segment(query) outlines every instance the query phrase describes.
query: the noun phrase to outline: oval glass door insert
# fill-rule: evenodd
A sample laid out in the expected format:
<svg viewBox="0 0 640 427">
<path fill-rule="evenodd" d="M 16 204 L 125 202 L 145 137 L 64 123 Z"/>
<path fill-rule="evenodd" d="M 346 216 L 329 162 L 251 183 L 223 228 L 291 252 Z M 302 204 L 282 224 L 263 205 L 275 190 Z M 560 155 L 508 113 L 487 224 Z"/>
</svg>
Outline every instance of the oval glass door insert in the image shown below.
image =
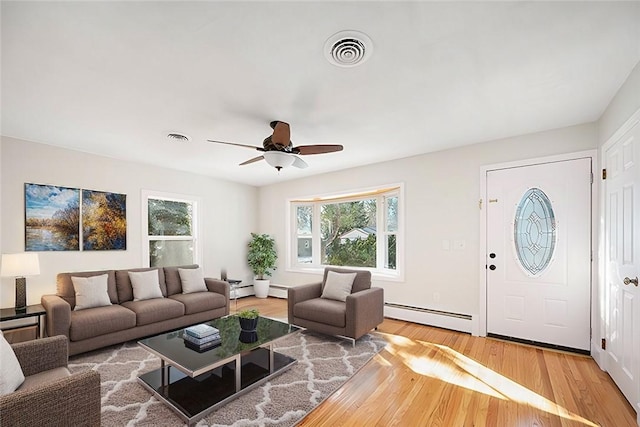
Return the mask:
<svg viewBox="0 0 640 427">
<path fill-rule="evenodd" d="M 556 225 L 554 211 L 550 200 L 540 188 L 531 188 L 524 194 L 517 207 L 514 224 L 514 237 L 515 247 L 518 259 L 525 271 L 534 276 L 543 272 L 548 266 L 553 256 L 556 243 Z"/>
</svg>

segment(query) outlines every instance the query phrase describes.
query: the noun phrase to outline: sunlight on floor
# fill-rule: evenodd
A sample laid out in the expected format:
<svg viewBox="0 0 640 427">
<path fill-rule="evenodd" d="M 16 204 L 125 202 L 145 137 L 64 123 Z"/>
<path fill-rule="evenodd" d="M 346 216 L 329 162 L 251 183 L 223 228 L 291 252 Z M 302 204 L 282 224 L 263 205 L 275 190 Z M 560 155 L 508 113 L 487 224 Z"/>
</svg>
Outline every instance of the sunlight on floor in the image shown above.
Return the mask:
<svg viewBox="0 0 640 427">
<path fill-rule="evenodd" d="M 389 343 L 386 348 L 388 352 L 401 359 L 407 367 L 418 374 L 434 378 L 474 391 L 489 395 L 496 398 L 518 402 L 569 420 L 579 422 L 588 426 L 597 427 L 597 424 L 569 411 L 563 407 L 508 378 L 486 367 L 472 359 L 446 346 L 427 342 L 413 340 L 400 336 L 388 334 L 384 334 Z M 414 356 L 426 352 L 426 356 Z M 423 348 L 416 349 L 417 345 Z"/>
</svg>

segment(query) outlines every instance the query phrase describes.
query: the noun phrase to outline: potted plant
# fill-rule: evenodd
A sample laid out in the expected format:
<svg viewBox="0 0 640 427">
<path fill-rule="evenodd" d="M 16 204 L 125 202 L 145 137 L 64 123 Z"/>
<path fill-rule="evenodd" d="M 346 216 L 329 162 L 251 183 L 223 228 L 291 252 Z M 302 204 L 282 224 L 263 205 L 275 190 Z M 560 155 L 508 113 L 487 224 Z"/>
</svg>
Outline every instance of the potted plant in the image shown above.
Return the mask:
<svg viewBox="0 0 640 427">
<path fill-rule="evenodd" d="M 270 276 L 272 271 L 276 269 L 277 254 L 275 247 L 275 241 L 271 236 L 264 234 L 251 233 L 252 237 L 248 245 L 249 248 L 247 258 L 248 264 L 255 276 L 254 284 L 255 296 L 259 298 L 266 298 L 269 290 L 269 280 L 264 277 Z"/>
<path fill-rule="evenodd" d="M 257 328 L 258 321 L 259 315 L 259 310 L 255 308 L 241 310 L 237 315 L 239 320 L 240 326 L 242 331 L 251 332 L 255 332 Z"/>
</svg>

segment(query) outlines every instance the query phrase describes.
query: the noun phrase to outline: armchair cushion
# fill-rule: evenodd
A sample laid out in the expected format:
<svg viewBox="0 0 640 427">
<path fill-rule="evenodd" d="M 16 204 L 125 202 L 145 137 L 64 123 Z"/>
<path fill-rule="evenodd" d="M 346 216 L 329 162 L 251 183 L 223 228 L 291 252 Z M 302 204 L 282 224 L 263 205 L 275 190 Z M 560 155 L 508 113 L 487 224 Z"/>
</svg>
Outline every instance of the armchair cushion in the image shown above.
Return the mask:
<svg viewBox="0 0 640 427">
<path fill-rule="evenodd" d="M 25 377 L 19 362 L 11 346 L 4 337 L 0 330 L 0 395 L 14 392 L 24 381 Z"/>
<path fill-rule="evenodd" d="M 346 326 L 346 305 L 344 302 L 321 298 L 315 298 L 295 304 L 293 311 L 295 317 L 343 328 Z"/>
<path fill-rule="evenodd" d="M 346 297 L 351 294 L 353 283 L 357 273 L 340 273 L 333 271 L 329 271 L 327 276 L 325 285 L 322 293 L 321 298 L 331 299 L 339 301 L 346 301 Z"/>
</svg>

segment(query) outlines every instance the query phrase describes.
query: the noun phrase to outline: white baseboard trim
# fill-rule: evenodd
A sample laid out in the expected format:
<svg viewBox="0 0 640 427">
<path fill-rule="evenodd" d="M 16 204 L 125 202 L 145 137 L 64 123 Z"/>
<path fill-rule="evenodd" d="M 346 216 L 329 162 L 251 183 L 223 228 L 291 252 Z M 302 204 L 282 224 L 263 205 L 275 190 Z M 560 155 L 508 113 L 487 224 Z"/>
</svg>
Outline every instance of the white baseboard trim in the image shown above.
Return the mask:
<svg viewBox="0 0 640 427">
<path fill-rule="evenodd" d="M 472 334 L 472 316 L 461 314 L 427 309 L 416 307 L 406 306 L 399 304 L 385 303 L 384 316 L 395 319 L 408 321 L 425 325 L 438 327 Z"/>
</svg>

